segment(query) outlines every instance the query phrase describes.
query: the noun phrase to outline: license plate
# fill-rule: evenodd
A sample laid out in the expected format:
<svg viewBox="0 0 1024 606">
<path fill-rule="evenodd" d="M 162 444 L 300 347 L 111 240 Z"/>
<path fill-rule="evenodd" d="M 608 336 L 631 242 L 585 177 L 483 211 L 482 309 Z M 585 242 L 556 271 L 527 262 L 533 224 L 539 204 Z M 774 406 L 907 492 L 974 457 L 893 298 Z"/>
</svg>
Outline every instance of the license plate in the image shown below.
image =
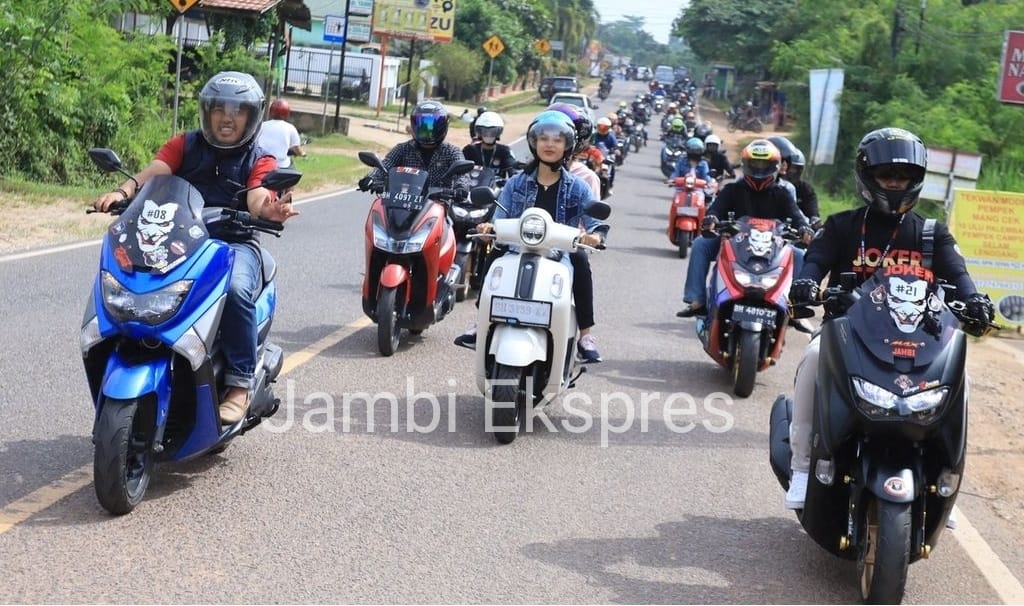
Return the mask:
<svg viewBox="0 0 1024 606">
<path fill-rule="evenodd" d="M 733 308 L 731 318 L 734 323 L 745 321 L 774 324 L 778 314 L 778 310 L 770 308 L 736 304 Z"/>
<path fill-rule="evenodd" d="M 700 209 L 695 207 L 687 206 L 678 206 L 676 210 L 677 216 L 683 216 L 698 217 Z"/>
<path fill-rule="evenodd" d="M 501 297 L 493 297 L 491 300 L 490 321 L 516 325 L 546 328 L 550 327 L 552 306 L 550 302 L 529 300 Z"/>
</svg>

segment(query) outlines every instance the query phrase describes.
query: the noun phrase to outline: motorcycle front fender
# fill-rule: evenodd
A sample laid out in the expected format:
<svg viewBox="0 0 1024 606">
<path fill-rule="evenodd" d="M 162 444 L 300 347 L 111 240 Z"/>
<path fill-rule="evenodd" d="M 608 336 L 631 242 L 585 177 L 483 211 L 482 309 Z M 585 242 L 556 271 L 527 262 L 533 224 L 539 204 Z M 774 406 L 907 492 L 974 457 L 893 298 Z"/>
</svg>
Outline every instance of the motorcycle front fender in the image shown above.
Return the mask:
<svg viewBox="0 0 1024 606">
<path fill-rule="evenodd" d="M 696 219 L 686 216 L 688 217 L 681 217 L 676 219 L 675 224 L 676 229 L 686 232 L 697 232 L 698 227 Z"/>
<path fill-rule="evenodd" d="M 866 486 L 878 499 L 894 503 L 910 503 L 914 501 L 916 496 L 916 487 L 914 473 L 910 468 L 900 468 L 888 465 L 884 462 L 872 461 L 866 476 Z"/>
<path fill-rule="evenodd" d="M 132 365 L 122 359 L 114 352 L 109 359 L 101 390 L 102 396 L 96 403 L 97 407 L 105 400 L 138 400 L 151 393 L 156 395 L 157 408 L 156 421 L 158 426 L 162 426 L 166 421 L 170 403 L 171 387 L 170 358 L 156 358 Z"/>
<path fill-rule="evenodd" d="M 540 328 L 524 327 L 518 327 L 502 324 L 495 328 L 491 341 L 489 353 L 494 356 L 495 362 L 508 366 L 524 367 L 536 361 L 544 361 L 547 357 L 547 332 Z"/>
<path fill-rule="evenodd" d="M 381 272 L 380 281 L 381 288 L 393 288 L 397 287 L 408 280 L 409 276 L 407 268 L 398 264 L 391 263 L 386 265 Z"/>
</svg>

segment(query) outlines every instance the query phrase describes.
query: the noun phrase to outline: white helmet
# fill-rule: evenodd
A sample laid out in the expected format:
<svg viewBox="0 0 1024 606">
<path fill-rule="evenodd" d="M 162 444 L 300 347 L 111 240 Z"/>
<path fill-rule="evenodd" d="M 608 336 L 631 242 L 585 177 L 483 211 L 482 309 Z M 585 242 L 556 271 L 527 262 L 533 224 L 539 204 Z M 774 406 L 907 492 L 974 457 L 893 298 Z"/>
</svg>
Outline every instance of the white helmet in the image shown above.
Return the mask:
<svg viewBox="0 0 1024 606">
<path fill-rule="evenodd" d="M 478 116 L 476 120 L 475 129 L 476 135 L 487 144 L 492 144 L 498 140 L 503 132 L 504 122 L 498 113 L 491 111 L 485 111 Z"/>
<path fill-rule="evenodd" d="M 722 142 L 719 136 L 712 134 L 705 137 L 705 145 L 716 144 L 720 146 Z"/>
</svg>

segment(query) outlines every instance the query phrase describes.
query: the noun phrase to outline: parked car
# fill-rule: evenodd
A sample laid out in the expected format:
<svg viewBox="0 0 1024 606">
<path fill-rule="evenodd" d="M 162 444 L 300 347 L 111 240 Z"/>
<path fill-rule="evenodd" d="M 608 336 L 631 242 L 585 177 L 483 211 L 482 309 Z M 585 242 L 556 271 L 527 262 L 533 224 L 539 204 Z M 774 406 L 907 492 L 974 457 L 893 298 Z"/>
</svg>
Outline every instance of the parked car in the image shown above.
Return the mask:
<svg viewBox="0 0 1024 606">
<path fill-rule="evenodd" d="M 370 77 L 366 70 L 356 65 L 350 66 L 346 64 L 341 89 L 341 95 L 342 99 L 365 100 L 369 99 L 370 87 Z M 334 63 L 321 85 L 321 97 L 335 98 L 338 94 L 338 73 L 340 69 L 340 63 Z"/>
<path fill-rule="evenodd" d="M 585 111 L 590 118 L 592 123 L 595 122 L 598 116 L 594 110 L 598 109 L 598 105 L 593 102 L 588 95 L 576 92 L 557 92 L 549 99 L 549 105 L 557 103 L 565 103 L 573 105 L 580 108 Z"/>
<path fill-rule="evenodd" d="M 539 88 L 539 94 L 546 102 L 550 102 L 552 95 L 561 92 L 579 93 L 580 89 L 579 83 L 575 77 L 563 76 L 544 77 Z"/>
</svg>

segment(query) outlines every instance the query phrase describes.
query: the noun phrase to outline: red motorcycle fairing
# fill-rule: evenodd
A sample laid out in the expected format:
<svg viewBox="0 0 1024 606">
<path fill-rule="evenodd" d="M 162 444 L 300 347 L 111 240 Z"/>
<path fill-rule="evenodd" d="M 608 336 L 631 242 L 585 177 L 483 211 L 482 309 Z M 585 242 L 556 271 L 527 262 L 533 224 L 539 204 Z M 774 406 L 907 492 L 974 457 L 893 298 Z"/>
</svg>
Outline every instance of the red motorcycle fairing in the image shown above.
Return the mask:
<svg viewBox="0 0 1024 606">
<path fill-rule="evenodd" d="M 669 223 L 667 235 L 672 244 L 679 244 L 678 236 L 680 231 L 691 234 L 691 239 L 699 235 L 700 227 L 706 214 L 706 200 L 705 189 L 708 185 L 707 181 L 697 178 L 693 174 L 676 178 L 673 183 L 677 187 L 669 212 Z M 695 209 L 692 211 L 680 211 L 681 208 L 688 209 Z M 690 212 L 693 214 L 679 214 L 682 213 Z"/>
<path fill-rule="evenodd" d="M 380 283 L 380 287 L 388 288 L 397 287 L 409 279 L 409 275 L 408 270 L 405 266 L 394 263 L 388 263 L 381 272 Z M 406 293 L 409 293 L 407 288 Z M 407 295 L 406 300 L 409 300 Z"/>
</svg>

